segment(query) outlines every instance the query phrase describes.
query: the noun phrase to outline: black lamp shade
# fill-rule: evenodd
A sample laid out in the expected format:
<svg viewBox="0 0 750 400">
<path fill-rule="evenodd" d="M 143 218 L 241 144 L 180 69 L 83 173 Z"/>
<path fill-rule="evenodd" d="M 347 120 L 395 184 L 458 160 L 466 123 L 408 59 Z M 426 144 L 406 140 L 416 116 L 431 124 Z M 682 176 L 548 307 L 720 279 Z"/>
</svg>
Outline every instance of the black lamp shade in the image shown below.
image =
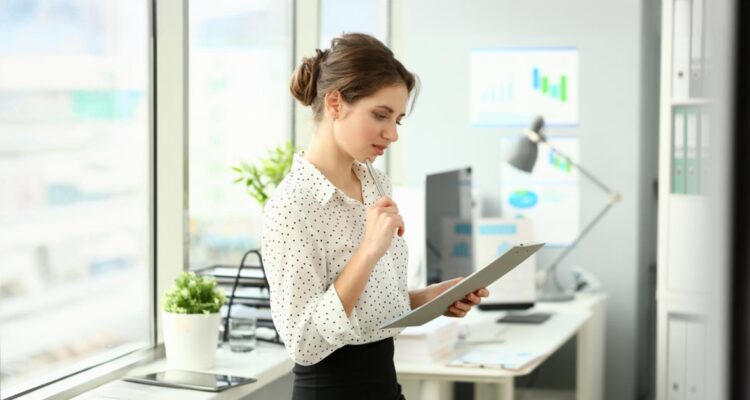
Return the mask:
<svg viewBox="0 0 750 400">
<path fill-rule="evenodd" d="M 538 145 L 527 137 L 526 135 L 523 135 L 518 141 L 511 157 L 506 161 L 512 166 L 528 173 L 532 172 L 538 156 Z"/>
</svg>

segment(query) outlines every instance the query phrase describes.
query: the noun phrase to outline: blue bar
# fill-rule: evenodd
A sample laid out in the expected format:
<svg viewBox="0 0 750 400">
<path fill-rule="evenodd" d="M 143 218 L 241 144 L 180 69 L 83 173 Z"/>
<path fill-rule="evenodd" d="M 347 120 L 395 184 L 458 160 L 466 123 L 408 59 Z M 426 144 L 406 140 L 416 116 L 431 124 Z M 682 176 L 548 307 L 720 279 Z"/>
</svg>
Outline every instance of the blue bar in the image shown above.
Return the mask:
<svg viewBox="0 0 750 400">
<path fill-rule="evenodd" d="M 558 86 L 556 85 L 551 85 L 550 90 L 551 94 L 553 98 L 557 98 L 558 90 Z"/>
<path fill-rule="evenodd" d="M 472 224 L 458 223 L 454 225 L 454 230 L 455 234 L 467 235 L 471 235 L 472 229 Z"/>
<path fill-rule="evenodd" d="M 537 68 L 533 68 L 533 87 L 535 90 L 539 89 L 540 83 L 540 78 L 539 69 Z"/>
<path fill-rule="evenodd" d="M 516 225 L 508 224 L 504 224 L 502 225 L 485 225 L 479 227 L 479 233 L 482 235 L 500 235 L 498 234 L 507 235 L 511 235 L 516 234 L 517 230 Z"/>
</svg>

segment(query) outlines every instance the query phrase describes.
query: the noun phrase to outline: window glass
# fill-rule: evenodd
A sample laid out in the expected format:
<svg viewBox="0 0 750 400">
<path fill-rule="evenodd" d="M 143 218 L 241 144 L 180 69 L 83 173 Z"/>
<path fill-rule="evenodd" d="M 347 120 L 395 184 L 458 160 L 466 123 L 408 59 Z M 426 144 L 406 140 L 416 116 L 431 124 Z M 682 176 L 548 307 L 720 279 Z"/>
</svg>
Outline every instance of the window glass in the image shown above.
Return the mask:
<svg viewBox="0 0 750 400">
<path fill-rule="evenodd" d="M 150 241 L 149 202 L 152 197 L 149 170 L 149 2 L 128 0 L 7 0 L 0 2 L 0 349 L 0 394 L 2 398 L 150 344 L 151 333 L 149 245 Z"/>
<path fill-rule="evenodd" d="M 242 162 L 255 163 L 271 149 L 291 139 L 291 112 L 292 98 L 289 92 L 289 82 L 292 71 L 292 2 L 263 0 L 216 0 L 212 1 L 191 1 L 189 5 L 190 37 L 189 78 L 189 149 L 190 267 L 194 269 L 218 264 L 238 265 L 244 252 L 259 247 L 262 224 L 262 208 L 241 184 L 232 182 L 240 175 L 230 168 Z"/>
</svg>

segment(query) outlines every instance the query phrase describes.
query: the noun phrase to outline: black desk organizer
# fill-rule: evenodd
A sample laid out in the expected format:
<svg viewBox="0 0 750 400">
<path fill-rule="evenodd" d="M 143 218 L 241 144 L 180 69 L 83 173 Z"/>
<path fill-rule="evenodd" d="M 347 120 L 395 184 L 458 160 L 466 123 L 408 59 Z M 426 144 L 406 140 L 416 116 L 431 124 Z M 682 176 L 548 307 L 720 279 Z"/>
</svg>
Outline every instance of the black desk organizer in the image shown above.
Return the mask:
<svg viewBox="0 0 750 400">
<path fill-rule="evenodd" d="M 196 270 L 196 274 L 214 277 L 219 285 L 232 285 L 227 304 L 227 313 L 222 322 L 224 326 L 222 341 L 228 341 L 229 320 L 234 304 L 259 309 L 270 309 L 270 287 L 267 280 L 260 250 L 249 250 L 244 254 L 238 267 L 227 265 L 216 265 Z M 279 344 L 283 344 L 271 318 L 257 318 L 256 327 L 266 327 L 274 330 L 275 336 L 271 339 L 257 337 L 258 340 Z M 258 295 L 243 295 L 237 294 L 237 288 L 244 287 L 258 288 Z M 246 261 L 250 255 L 255 255 L 257 259 L 257 264 L 247 265 Z M 232 274 L 220 270 L 231 270 Z"/>
</svg>

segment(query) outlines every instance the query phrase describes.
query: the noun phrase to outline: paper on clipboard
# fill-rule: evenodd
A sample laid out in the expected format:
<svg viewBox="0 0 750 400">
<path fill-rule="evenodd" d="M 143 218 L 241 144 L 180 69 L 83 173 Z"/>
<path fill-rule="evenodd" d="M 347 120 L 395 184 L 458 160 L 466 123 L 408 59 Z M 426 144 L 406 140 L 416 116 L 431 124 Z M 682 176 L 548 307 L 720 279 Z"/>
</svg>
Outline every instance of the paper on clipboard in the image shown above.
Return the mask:
<svg viewBox="0 0 750 400">
<path fill-rule="evenodd" d="M 456 301 L 463 299 L 467 294 L 488 286 L 524 261 L 544 246 L 544 243 L 527 245 L 516 245 L 486 266 L 476 271 L 457 284 L 425 304 L 381 326 L 380 329 L 414 326 L 419 326 L 441 315 Z"/>
</svg>

